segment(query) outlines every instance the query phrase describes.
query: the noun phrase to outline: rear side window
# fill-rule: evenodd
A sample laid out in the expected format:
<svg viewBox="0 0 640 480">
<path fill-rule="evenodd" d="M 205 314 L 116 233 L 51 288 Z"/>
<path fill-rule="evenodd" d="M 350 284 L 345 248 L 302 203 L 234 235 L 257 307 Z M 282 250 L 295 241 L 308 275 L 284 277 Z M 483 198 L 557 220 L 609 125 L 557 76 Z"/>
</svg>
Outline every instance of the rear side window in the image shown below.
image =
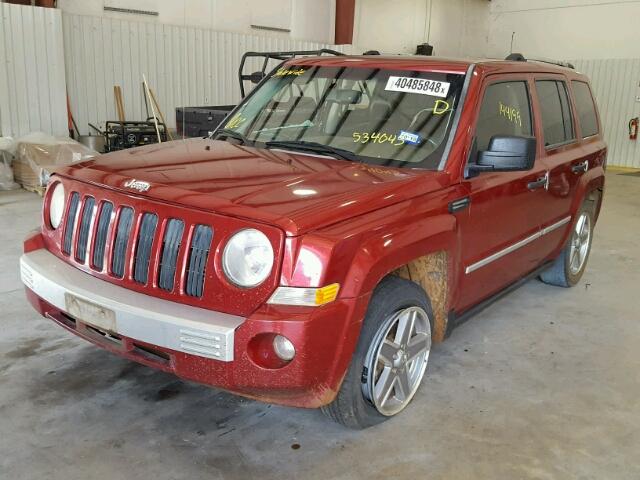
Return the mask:
<svg viewBox="0 0 640 480">
<path fill-rule="evenodd" d="M 584 138 L 595 135 L 599 132 L 596 109 L 590 89 L 587 83 L 578 81 L 573 81 L 572 83 L 578 118 Z"/>
<path fill-rule="evenodd" d="M 513 81 L 490 84 L 485 91 L 476 129 L 477 147 L 479 151 L 487 150 L 492 137 L 499 135 L 532 136 L 531 109 L 526 81 Z"/>
<path fill-rule="evenodd" d="M 572 118 L 566 86 L 565 82 L 552 80 L 546 80 L 542 81 L 536 81 L 536 85 L 540 106 L 544 138 L 545 147 L 563 144 L 571 141 L 575 139 Z"/>
</svg>

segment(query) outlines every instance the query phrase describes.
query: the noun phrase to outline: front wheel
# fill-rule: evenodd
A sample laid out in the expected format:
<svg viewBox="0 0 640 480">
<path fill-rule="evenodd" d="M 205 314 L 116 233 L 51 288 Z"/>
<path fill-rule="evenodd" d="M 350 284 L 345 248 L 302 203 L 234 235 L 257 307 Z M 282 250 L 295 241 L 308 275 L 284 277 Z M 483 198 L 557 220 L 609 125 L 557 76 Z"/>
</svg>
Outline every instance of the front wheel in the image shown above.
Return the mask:
<svg viewBox="0 0 640 480">
<path fill-rule="evenodd" d="M 334 420 L 350 428 L 361 429 L 377 424 L 402 411 L 410 402 L 417 391 L 424 376 L 431 348 L 432 316 L 430 304 L 423 290 L 415 283 L 393 276 L 384 279 L 374 291 L 363 325 L 359 341 L 349 369 L 336 399 L 321 410 Z"/>
<path fill-rule="evenodd" d="M 557 286 L 567 287 L 571 287 L 577 284 L 584 273 L 591 248 L 593 233 L 593 209 L 589 207 L 590 203 L 588 201 L 580 210 L 574 223 L 570 238 L 560 254 L 549 269 L 545 271 L 540 275 L 540 279 L 545 283 Z"/>
</svg>

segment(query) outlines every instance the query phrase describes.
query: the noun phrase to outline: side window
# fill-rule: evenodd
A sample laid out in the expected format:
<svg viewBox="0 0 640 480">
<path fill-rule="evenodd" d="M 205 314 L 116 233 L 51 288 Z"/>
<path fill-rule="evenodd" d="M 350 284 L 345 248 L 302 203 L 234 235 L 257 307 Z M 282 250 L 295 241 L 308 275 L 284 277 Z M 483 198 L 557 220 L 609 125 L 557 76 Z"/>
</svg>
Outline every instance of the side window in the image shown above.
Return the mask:
<svg viewBox="0 0 640 480">
<path fill-rule="evenodd" d="M 546 80 L 542 81 L 536 81 L 536 88 L 538 95 L 542 120 L 544 139 L 545 147 L 557 145 L 569 142 L 575 139 L 572 117 L 570 109 L 566 85 L 564 82 L 552 80 Z"/>
<path fill-rule="evenodd" d="M 587 83 L 578 81 L 573 81 L 572 84 L 578 117 L 582 132 L 584 138 L 595 135 L 600 132 L 599 131 L 595 104 L 589 87 Z"/>
<path fill-rule="evenodd" d="M 531 136 L 533 134 L 532 127 L 530 103 L 526 81 L 510 81 L 492 84 L 486 88 L 480 111 L 476 129 L 477 147 L 480 152 L 488 149 L 490 141 L 493 136 L 500 135 Z"/>
</svg>

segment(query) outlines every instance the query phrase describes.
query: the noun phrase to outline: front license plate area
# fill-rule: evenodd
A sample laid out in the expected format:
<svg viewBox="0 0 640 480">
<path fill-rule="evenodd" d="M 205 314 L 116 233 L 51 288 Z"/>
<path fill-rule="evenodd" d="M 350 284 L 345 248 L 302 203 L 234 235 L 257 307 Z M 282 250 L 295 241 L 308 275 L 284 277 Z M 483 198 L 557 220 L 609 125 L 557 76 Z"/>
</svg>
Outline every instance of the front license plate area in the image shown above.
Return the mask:
<svg viewBox="0 0 640 480">
<path fill-rule="evenodd" d="M 67 313 L 79 321 L 111 333 L 116 333 L 116 325 L 115 312 L 109 309 L 77 297 L 69 293 L 65 293 L 65 301 Z"/>
</svg>

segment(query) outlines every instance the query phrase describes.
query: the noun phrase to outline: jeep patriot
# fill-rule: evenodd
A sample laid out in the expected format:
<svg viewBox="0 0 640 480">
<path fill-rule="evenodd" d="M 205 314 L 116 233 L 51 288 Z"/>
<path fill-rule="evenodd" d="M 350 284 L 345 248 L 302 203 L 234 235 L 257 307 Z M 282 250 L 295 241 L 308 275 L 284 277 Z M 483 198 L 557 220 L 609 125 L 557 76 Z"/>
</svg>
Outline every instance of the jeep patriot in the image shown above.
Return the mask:
<svg viewBox="0 0 640 480">
<path fill-rule="evenodd" d="M 424 379 L 432 344 L 445 340 L 454 327 L 501 294 L 535 275 L 550 285 L 575 286 L 585 270 L 602 199 L 606 148 L 588 79 L 572 69 L 533 61 L 461 61 L 428 57 L 338 56 L 292 58 L 268 73 L 210 137 L 175 141 L 116 152 L 60 169 L 51 178 L 44 200 L 42 226 L 25 240 L 20 272 L 28 299 L 39 313 L 79 336 L 118 355 L 190 380 L 266 402 L 321 409 L 331 418 L 351 428 L 366 428 L 399 413 L 408 405 Z"/>
</svg>

